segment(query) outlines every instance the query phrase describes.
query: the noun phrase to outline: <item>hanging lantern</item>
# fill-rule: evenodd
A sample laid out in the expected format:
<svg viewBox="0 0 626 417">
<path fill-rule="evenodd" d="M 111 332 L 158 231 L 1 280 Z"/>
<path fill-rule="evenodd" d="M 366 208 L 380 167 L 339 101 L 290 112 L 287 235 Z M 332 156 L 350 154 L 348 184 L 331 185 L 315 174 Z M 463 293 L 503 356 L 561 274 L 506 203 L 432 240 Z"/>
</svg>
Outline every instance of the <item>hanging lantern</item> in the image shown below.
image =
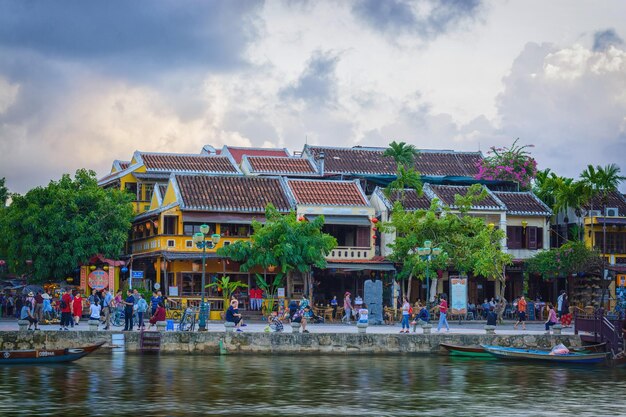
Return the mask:
<svg viewBox="0 0 626 417">
<path fill-rule="evenodd" d="M 150 230 L 152 226 L 151 222 L 147 222 L 145 225 L 146 229 L 149 230 Z"/>
<path fill-rule="evenodd" d="M 375 217 L 371 219 L 371 222 L 375 224 L 378 223 L 379 220 Z"/>
<path fill-rule="evenodd" d="M 91 269 L 89 270 L 93 270 L 92 271 L 96 269 L 96 266 L 95 265 L 91 265 L 89 268 Z"/>
<path fill-rule="evenodd" d="M 376 229 L 378 228 L 374 227 L 371 229 L 375 232 L 378 230 Z"/>
<path fill-rule="evenodd" d="M 128 268 L 125 266 L 121 268 L 121 272 L 124 273 L 128 272 Z"/>
<path fill-rule="evenodd" d="M 376 235 L 372 235 L 373 240 L 374 239 L 377 239 L 377 236 Z"/>
<path fill-rule="evenodd" d="M 103 270 L 108 271 L 109 270 L 109 266 L 108 265 L 104 265 L 106 266 L 103 266 Z"/>
<path fill-rule="evenodd" d="M 298 216 L 298 221 L 301 222 L 303 222 L 305 220 L 304 216 L 300 216 L 299 218 Z"/>
<path fill-rule="evenodd" d="M 71 277 L 67 277 L 66 280 L 66 282 L 70 283 L 73 282 L 74 279 Z"/>
<path fill-rule="evenodd" d="M 157 220 L 153 221 L 153 223 L 156 230 L 158 228 L 158 224 L 159 224 L 158 220 Z"/>
<path fill-rule="evenodd" d="M 267 268 L 269 272 L 274 272 L 276 267 L 273 265 L 269 265 L 271 266 L 267 266 L 269 267 Z"/>
</svg>

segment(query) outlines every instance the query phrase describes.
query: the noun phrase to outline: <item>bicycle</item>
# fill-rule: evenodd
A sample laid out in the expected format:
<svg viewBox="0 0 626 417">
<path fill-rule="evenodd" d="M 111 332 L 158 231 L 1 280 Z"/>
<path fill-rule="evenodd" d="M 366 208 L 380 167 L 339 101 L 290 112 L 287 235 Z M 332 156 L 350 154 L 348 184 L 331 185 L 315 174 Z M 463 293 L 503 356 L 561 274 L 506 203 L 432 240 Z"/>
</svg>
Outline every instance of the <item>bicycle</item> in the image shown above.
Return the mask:
<svg viewBox="0 0 626 417">
<path fill-rule="evenodd" d="M 187 308 L 183 313 L 179 325 L 179 331 L 194 331 L 196 320 L 196 312 L 191 308 Z"/>
</svg>

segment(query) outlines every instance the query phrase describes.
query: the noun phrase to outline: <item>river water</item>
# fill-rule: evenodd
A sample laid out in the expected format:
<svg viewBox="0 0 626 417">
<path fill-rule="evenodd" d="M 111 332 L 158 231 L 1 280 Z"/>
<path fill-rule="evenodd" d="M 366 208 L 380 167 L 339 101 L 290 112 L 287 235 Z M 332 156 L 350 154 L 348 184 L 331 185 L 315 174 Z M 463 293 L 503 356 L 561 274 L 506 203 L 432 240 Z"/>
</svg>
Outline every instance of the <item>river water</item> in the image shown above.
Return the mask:
<svg viewBox="0 0 626 417">
<path fill-rule="evenodd" d="M 245 416 L 252 415 L 283 416 L 459 416 L 626 416 L 626 369 L 610 369 L 602 367 L 545 366 L 520 363 L 502 363 L 494 360 L 455 358 L 444 356 L 278 356 L 147 356 L 114 353 L 96 354 L 67 365 L 27 366 L 6 366 L 0 369 L 0 416 L 25 415 L 51 415 L 76 416 L 91 415 L 168 416 L 205 415 Z"/>
</svg>

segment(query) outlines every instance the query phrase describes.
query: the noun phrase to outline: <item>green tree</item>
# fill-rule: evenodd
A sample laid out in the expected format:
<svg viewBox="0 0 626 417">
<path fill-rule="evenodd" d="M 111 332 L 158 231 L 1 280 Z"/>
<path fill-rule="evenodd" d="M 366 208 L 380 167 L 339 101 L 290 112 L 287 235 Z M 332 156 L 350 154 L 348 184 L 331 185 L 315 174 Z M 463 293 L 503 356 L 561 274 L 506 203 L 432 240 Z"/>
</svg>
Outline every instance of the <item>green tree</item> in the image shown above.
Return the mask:
<svg viewBox="0 0 626 417">
<path fill-rule="evenodd" d="M 99 254 L 112 258 L 118 257 L 122 252 L 130 229 L 133 216 L 132 197 L 125 192 L 117 190 L 100 188 L 97 184 L 95 172 L 82 169 L 77 171 L 73 180 L 67 173 L 58 181 L 51 181 L 47 187 L 34 188 L 24 195 L 12 195 L 12 205 L 0 211 L 0 251 L 6 254 L 10 269 L 17 273 L 32 273 L 33 279 L 37 281 L 63 278 L 80 264 L 88 261 L 91 256 Z M 29 266 L 25 265 L 27 260 L 33 263 Z"/>
<path fill-rule="evenodd" d="M 419 154 L 419 152 L 414 145 L 409 145 L 404 142 L 400 142 L 392 141 L 389 146 L 385 151 L 383 155 L 388 157 L 392 157 L 398 166 L 412 167 L 414 162 L 415 157 Z"/>
<path fill-rule="evenodd" d="M 257 275 L 257 282 L 266 292 L 270 301 L 269 305 L 273 307 L 273 300 L 276 294 L 277 288 L 284 286 L 284 280 L 291 274 L 296 273 L 309 274 L 312 267 L 325 268 L 327 263 L 325 258 L 337 244 L 336 239 L 332 236 L 321 231 L 325 221 L 321 215 L 309 222 L 301 218 L 297 220 L 295 211 L 283 216 L 274 206 L 270 204 L 266 209 L 266 221 L 265 225 L 257 221 L 252 222 L 253 232 L 250 241 L 239 241 L 233 244 L 218 249 L 217 254 L 241 263 L 241 271 L 249 271 L 257 266 L 264 269 L 277 268 L 277 273 L 274 280 L 270 283 L 266 283 L 261 275 Z"/>
<path fill-rule="evenodd" d="M 579 223 L 576 228 L 577 232 L 576 239 L 581 240 L 580 232 L 582 231 L 582 212 L 584 205 L 591 199 L 591 189 L 584 181 L 575 181 L 569 178 L 562 178 L 558 177 L 554 179 L 554 195 L 555 203 L 554 208 L 555 212 L 563 211 L 565 224 L 569 223 L 568 212 L 571 208 L 573 210 Z"/>
<path fill-rule="evenodd" d="M 594 168 L 591 164 L 582 172 L 580 176 L 583 183 L 587 185 L 592 191 L 592 195 L 600 195 L 604 205 L 609 194 L 617 189 L 622 181 L 626 180 L 626 177 L 620 175 L 621 169 L 615 164 L 609 164 L 604 167 L 599 166 L 599 165 Z"/>
<path fill-rule="evenodd" d="M 587 247 L 584 242 L 576 241 L 571 241 L 558 248 L 554 248 L 547 251 L 540 252 L 526 261 L 526 270 L 531 273 L 539 274 L 545 279 L 549 279 L 559 277 L 564 277 L 579 273 L 584 273 L 598 276 L 601 272 L 601 259 L 598 252 Z"/>
<path fill-rule="evenodd" d="M 215 287 L 222 293 L 223 303 L 223 309 L 224 313 L 228 309 L 231 296 L 238 288 L 247 288 L 248 285 L 239 281 L 231 280 L 230 276 L 223 276 L 216 282 L 209 284 L 205 285 L 205 288 Z"/>
<path fill-rule="evenodd" d="M 3 177 L 4 178 L 0 178 L 0 208 L 4 208 L 9 197 L 9 193 L 8 189 L 5 184 L 7 180 Z"/>
<path fill-rule="evenodd" d="M 556 201 L 555 200 L 555 195 L 556 179 L 558 178 L 555 173 L 548 168 L 537 172 L 536 176 L 533 182 L 533 186 L 532 190 L 535 195 L 549 207 L 554 211 Z"/>
</svg>

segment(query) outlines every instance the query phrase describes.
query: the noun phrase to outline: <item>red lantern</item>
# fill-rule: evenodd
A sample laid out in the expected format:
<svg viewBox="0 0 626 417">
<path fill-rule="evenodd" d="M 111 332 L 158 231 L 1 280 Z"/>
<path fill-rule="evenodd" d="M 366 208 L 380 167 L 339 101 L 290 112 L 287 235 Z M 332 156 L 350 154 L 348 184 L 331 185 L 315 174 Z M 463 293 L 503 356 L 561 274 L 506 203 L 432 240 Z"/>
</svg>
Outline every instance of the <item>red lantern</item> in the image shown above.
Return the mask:
<svg viewBox="0 0 626 417">
<path fill-rule="evenodd" d="M 375 224 L 378 223 L 379 220 L 378 219 L 374 217 L 374 218 L 371 219 L 371 222 Z"/>
<path fill-rule="evenodd" d="M 374 227 L 371 229 L 375 232 L 378 230 L 376 229 L 378 228 Z"/>
<path fill-rule="evenodd" d="M 372 235 L 372 238 L 375 239 L 378 237 L 376 235 Z"/>
<path fill-rule="evenodd" d="M 300 222 L 304 221 L 304 217 L 303 216 L 299 216 L 301 217 L 298 217 L 298 221 L 300 221 Z"/>
</svg>

